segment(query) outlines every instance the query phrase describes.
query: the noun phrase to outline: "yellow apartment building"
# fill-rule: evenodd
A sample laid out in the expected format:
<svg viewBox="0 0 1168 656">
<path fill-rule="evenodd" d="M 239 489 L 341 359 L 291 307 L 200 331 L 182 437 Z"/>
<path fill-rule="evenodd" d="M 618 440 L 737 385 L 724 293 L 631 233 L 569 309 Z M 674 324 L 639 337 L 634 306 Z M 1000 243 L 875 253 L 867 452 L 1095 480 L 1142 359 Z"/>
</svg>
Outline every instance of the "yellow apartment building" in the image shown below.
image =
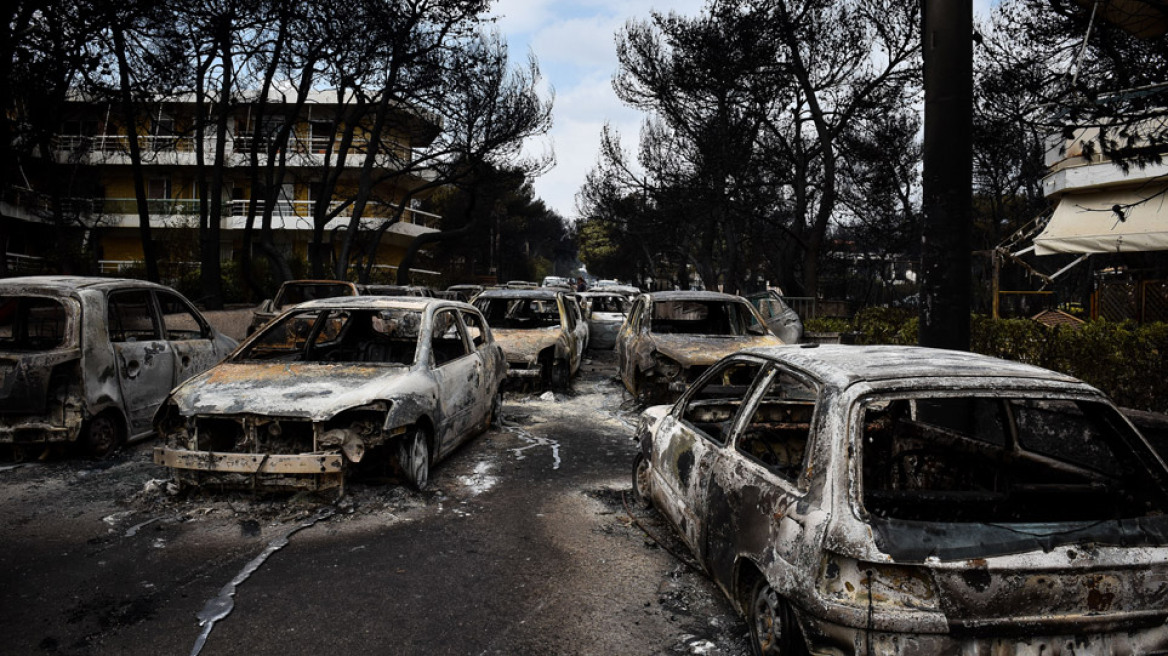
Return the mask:
<svg viewBox="0 0 1168 656">
<path fill-rule="evenodd" d="M 54 140 L 56 167 L 28 166 L 0 202 L 0 234 L 4 239 L 9 271 L 34 270 L 50 241 L 43 237 L 61 214 L 52 210 L 47 189 L 56 184 L 71 226 L 94 255 L 101 273 L 111 274 L 142 260 L 138 211 L 129 152 L 129 137 L 118 105 L 79 100 L 68 102 L 63 123 Z M 369 148 L 368 119 L 358 120 L 331 199 L 321 200 L 322 183 L 330 167 L 335 171 L 346 121 L 337 119 L 353 106 L 339 102 L 334 92 L 312 92 L 298 112 L 287 143 L 278 156 L 285 171 L 272 210 L 273 237 L 280 251 L 293 257 L 305 257 L 312 235 L 314 208 L 323 201 L 337 214 L 325 226 L 326 241 L 339 251 L 338 231 L 349 226 L 360 176 Z M 216 148 L 213 125 L 207 126 L 202 145 L 202 168 L 195 129 L 196 105 L 192 99 L 145 104 L 137 108 L 141 127 L 137 130 L 145 176 L 152 234 L 159 247 L 159 258 L 173 264 L 184 256 L 167 246 L 181 242 L 180 232 L 189 243 L 198 224 L 200 169 L 209 182 Z M 256 102 L 241 101 L 233 108 L 226 139 L 220 251 L 222 260 L 236 259 L 244 245 L 244 230 L 252 196 L 253 149 L 258 149 L 261 168 L 267 162 L 269 139 L 283 123 L 288 97 L 268 101 L 263 121 L 256 121 Z M 439 133 L 438 123 L 405 108 L 396 112 L 388 137 L 383 135 L 373 170 L 373 192 L 360 220 L 361 235 L 370 234 L 382 224 L 394 221 L 407 194 L 432 178 L 425 169 L 405 173 L 417 149 L 427 147 Z M 375 267 L 394 270 L 415 236 L 437 230 L 439 217 L 407 205 L 399 221 L 391 223 L 379 242 Z M 262 206 L 257 206 L 253 239 L 257 239 Z"/>
</svg>

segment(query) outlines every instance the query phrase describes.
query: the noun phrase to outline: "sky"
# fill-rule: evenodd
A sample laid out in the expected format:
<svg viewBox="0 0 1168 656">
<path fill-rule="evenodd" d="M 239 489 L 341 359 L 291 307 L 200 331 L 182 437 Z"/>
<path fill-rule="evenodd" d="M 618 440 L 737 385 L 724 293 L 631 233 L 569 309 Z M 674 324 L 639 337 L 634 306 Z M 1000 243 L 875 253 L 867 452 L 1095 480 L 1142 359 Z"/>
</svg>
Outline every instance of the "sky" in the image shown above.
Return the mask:
<svg viewBox="0 0 1168 656">
<path fill-rule="evenodd" d="M 546 137 L 526 143 L 525 149 L 531 153 L 554 152 L 556 166 L 534 181 L 535 193 L 552 209 L 569 219 L 576 219 L 575 197 L 587 173 L 597 162 L 601 132 L 606 122 L 617 131 L 626 150 L 636 148 L 643 114 L 623 105 L 612 90 L 611 81 L 617 70 L 614 35 L 629 19 L 646 20 L 654 9 L 664 12 L 673 11 L 685 15 L 698 15 L 704 0 L 499 0 L 491 7 L 499 31 L 508 41 L 510 55 L 516 64 L 523 64 L 530 52 L 538 60 L 545 90 L 554 90 L 553 128 Z M 975 15 L 984 17 L 992 0 L 973 0 Z"/>
</svg>

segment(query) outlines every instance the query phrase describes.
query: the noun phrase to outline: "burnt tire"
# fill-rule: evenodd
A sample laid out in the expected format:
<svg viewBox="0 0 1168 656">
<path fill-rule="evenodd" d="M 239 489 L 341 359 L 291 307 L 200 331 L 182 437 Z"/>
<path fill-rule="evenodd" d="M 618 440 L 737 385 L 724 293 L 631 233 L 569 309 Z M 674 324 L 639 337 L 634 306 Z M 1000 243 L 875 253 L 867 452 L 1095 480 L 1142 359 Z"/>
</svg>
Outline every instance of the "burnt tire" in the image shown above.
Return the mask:
<svg viewBox="0 0 1168 656">
<path fill-rule="evenodd" d="M 501 427 L 502 421 L 502 416 L 503 394 L 501 389 L 496 391 L 492 398 L 487 425 L 489 429 Z"/>
<path fill-rule="evenodd" d="M 755 656 L 776 656 L 805 655 L 806 651 L 798 632 L 793 616 L 787 603 L 769 584 L 764 577 L 760 577 L 753 587 L 748 600 L 747 613 L 747 622 L 749 627 L 752 652 Z"/>
<path fill-rule="evenodd" d="M 552 362 L 550 374 L 550 385 L 553 390 L 558 391 L 562 391 L 567 390 L 570 384 L 570 366 L 567 360 L 561 359 L 557 359 Z"/>
<path fill-rule="evenodd" d="M 632 469 L 632 494 L 636 507 L 643 509 L 648 509 L 653 506 L 649 488 L 650 483 L 649 478 L 649 463 L 642 453 L 638 452 L 634 458 Z"/>
<path fill-rule="evenodd" d="M 419 491 L 426 490 L 429 484 L 430 462 L 431 456 L 427 431 L 420 427 L 414 427 L 404 438 L 399 446 L 398 462 L 407 484 Z"/>
<path fill-rule="evenodd" d="M 88 420 L 83 427 L 81 438 L 81 442 L 86 454 L 93 458 L 98 459 L 104 458 L 114 451 L 123 442 L 123 433 L 120 422 L 111 412 L 104 412 Z"/>
</svg>

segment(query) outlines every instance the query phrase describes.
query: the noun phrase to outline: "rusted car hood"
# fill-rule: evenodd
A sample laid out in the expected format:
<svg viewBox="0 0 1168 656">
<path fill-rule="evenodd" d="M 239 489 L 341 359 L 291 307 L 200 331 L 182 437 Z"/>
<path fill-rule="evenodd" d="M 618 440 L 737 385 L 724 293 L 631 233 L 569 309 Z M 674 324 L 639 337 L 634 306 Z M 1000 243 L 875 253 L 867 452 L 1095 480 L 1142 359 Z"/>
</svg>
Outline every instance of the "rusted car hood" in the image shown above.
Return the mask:
<svg viewBox="0 0 1168 656">
<path fill-rule="evenodd" d="M 224 363 L 188 381 L 173 392 L 172 397 L 183 416 L 251 413 L 270 416 L 284 416 L 320 419 L 331 417 L 336 411 L 385 398 L 397 388 L 409 387 L 409 369 L 405 366 L 301 363 Z"/>
<path fill-rule="evenodd" d="M 536 360 L 540 351 L 550 346 L 554 346 L 562 337 L 562 329 L 553 327 L 540 329 L 492 329 L 492 333 L 496 341 L 502 348 L 508 360 L 517 360 L 521 359 L 531 362 Z"/>
<path fill-rule="evenodd" d="M 709 365 L 726 356 L 745 348 L 782 345 L 783 341 L 773 336 L 708 336 L 684 334 L 680 335 L 669 335 L 653 334 L 652 339 L 658 352 L 673 359 L 684 366 Z"/>
</svg>

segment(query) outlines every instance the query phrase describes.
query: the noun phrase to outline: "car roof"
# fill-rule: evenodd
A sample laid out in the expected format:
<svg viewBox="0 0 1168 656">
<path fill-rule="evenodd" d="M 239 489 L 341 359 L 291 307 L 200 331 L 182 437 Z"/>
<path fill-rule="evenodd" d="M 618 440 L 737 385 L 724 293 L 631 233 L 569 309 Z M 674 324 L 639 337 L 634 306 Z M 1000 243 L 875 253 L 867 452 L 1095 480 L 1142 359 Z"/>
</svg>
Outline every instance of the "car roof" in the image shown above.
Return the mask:
<svg viewBox="0 0 1168 656">
<path fill-rule="evenodd" d="M 782 346 L 748 348 L 743 352 L 790 364 L 826 382 L 842 389 L 859 382 L 876 382 L 938 378 L 977 380 L 985 381 L 985 386 L 991 385 L 991 380 L 1006 378 L 1021 379 L 1034 382 L 1044 381 L 1061 385 L 1078 385 L 1085 389 L 1094 389 L 1077 379 L 1061 373 L 1026 364 L 969 352 L 913 346 L 878 345 L 866 346 L 805 344 Z"/>
<path fill-rule="evenodd" d="M 647 294 L 653 301 L 690 300 L 733 301 L 740 302 L 744 300 L 741 296 L 719 292 L 707 291 L 698 291 L 688 290 L 686 291 L 670 291 L 652 292 Z"/>
<path fill-rule="evenodd" d="M 370 295 L 371 296 L 354 296 L 332 297 L 307 301 L 293 307 L 298 310 L 303 309 L 366 309 L 370 310 L 389 309 L 405 309 L 423 311 L 432 306 L 449 307 L 466 310 L 476 310 L 472 305 L 459 301 L 448 299 L 431 297 L 398 296 L 394 297 Z"/>
<path fill-rule="evenodd" d="M 558 295 L 565 294 L 565 292 L 558 290 L 544 288 L 532 289 L 497 289 L 485 290 L 478 295 L 477 299 L 508 298 L 547 299 L 553 299 Z"/>
<path fill-rule="evenodd" d="M 141 288 L 146 287 L 159 290 L 174 291 L 169 287 L 148 281 L 124 278 L 111 278 L 91 276 L 24 276 L 0 280 L 0 290 L 31 290 L 35 289 L 65 293 L 88 289 L 105 290 L 124 288 Z"/>
</svg>

